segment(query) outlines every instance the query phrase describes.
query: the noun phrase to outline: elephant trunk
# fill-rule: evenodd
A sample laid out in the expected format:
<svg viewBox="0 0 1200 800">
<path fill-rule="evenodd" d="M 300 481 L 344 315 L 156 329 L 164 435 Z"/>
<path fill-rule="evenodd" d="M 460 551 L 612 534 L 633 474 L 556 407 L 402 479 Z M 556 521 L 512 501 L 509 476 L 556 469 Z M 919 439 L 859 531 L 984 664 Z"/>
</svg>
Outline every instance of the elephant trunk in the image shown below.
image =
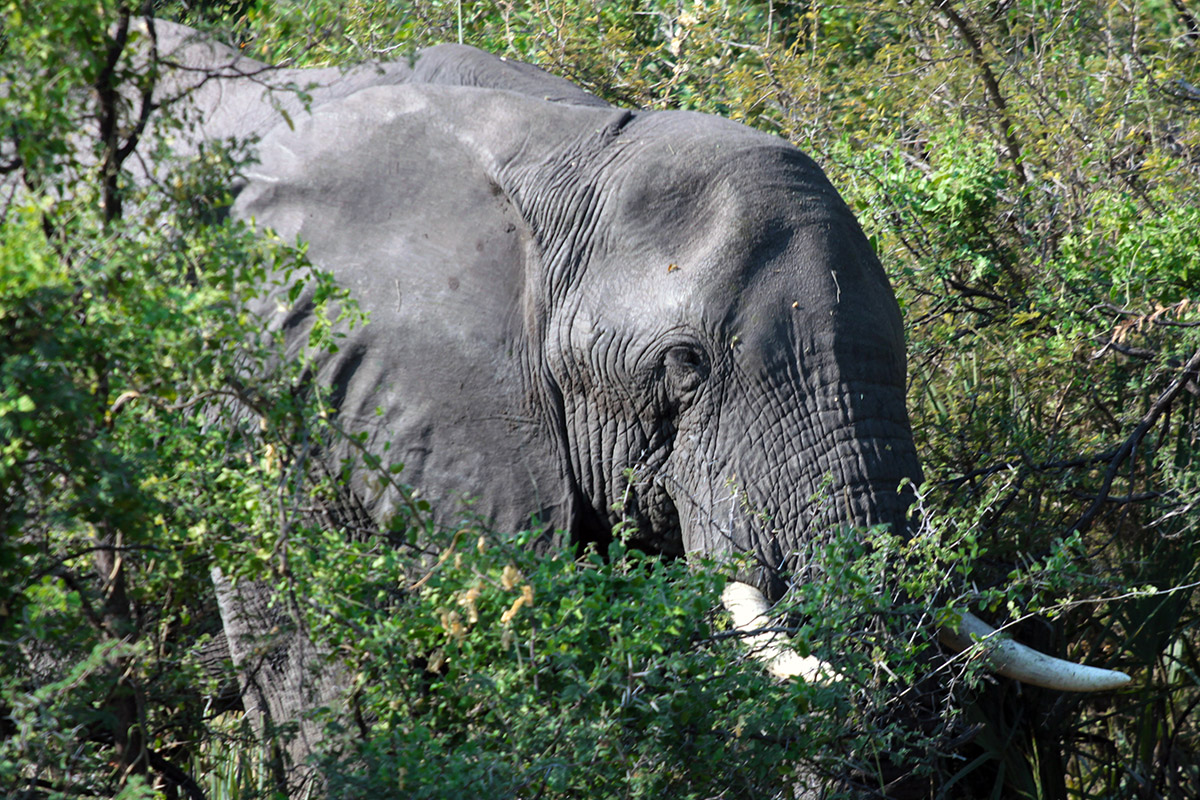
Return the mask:
<svg viewBox="0 0 1200 800">
<path fill-rule="evenodd" d="M 956 652 L 965 650 L 977 641 L 995 641 L 985 656 L 988 668 L 998 674 L 1024 683 L 1061 691 L 1090 692 L 1107 691 L 1122 688 L 1130 683 L 1130 676 L 1116 671 L 1082 665 L 1046 655 L 1014 641 L 1001 637 L 1001 633 L 970 613 L 964 613 L 956 625 L 943 627 L 938 631 L 941 642 Z M 835 679 L 837 673 L 830 665 L 812 656 L 803 657 L 787 646 L 786 638 L 780 630 L 771 628 L 767 619 L 771 606 L 761 591 L 748 584 L 734 581 L 727 585 L 721 600 L 731 616 L 735 629 L 745 633 L 752 653 L 763 662 L 772 674 L 780 678 L 800 678 L 807 681 Z"/>
<path fill-rule="evenodd" d="M 725 420 L 720 427 L 732 458 L 720 461 L 695 455 L 690 462 L 711 467 L 695 471 L 700 485 L 676 497 L 688 549 L 707 553 L 740 552 L 754 555 L 755 573 L 741 575 L 725 589 L 722 600 L 737 629 L 745 633 L 755 655 L 778 677 L 835 678 L 838 671 L 815 657 L 802 657 L 788 646 L 786 634 L 769 621 L 771 606 L 786 594 L 790 584 L 824 580 L 816 554 L 827 533 L 841 526 L 886 525 L 905 536 L 913 487 L 921 482 L 921 472 L 904 407 L 903 380 L 881 386 L 864 375 L 853 375 L 838 382 L 824 382 L 785 393 L 797 402 L 781 410 L 767 402 Z M 1128 675 L 1075 664 L 1039 653 L 1004 637 L 973 615 L 967 614 L 938 632 L 943 644 L 959 652 L 977 641 L 989 642 L 984 657 L 991 671 L 1029 684 L 1065 691 L 1105 691 L 1128 685 Z"/>
</svg>

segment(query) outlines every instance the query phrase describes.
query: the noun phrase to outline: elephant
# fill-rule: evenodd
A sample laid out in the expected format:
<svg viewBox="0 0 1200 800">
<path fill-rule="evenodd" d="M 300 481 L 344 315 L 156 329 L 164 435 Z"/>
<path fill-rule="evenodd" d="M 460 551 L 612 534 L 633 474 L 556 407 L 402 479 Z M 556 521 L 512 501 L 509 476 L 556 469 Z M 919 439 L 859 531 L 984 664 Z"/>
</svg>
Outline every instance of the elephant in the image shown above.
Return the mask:
<svg viewBox="0 0 1200 800">
<path fill-rule="evenodd" d="M 622 519 L 635 522 L 630 545 L 669 557 L 752 555 L 754 565 L 725 594 L 735 625 L 752 634 L 792 582 L 807 581 L 813 544 L 835 525 L 889 525 L 902 533 L 921 473 L 905 404 L 906 358 L 902 317 L 884 269 L 847 204 L 812 159 L 780 138 L 701 112 L 624 110 L 534 67 L 452 43 L 423 50 L 412 60 L 350 70 L 273 70 L 216 43 L 197 41 L 185 27 L 159 23 L 159 46 L 176 61 L 219 68 L 217 78 L 193 85 L 190 72 L 171 79 L 190 92 L 202 121 L 197 139 L 260 136 L 259 159 L 238 184 L 231 214 L 307 243 L 312 261 L 335 275 L 371 316 L 316 365 L 315 378 L 330 388 L 340 424 L 404 465 L 405 481 L 419 487 L 445 525 L 468 513 L 500 531 L 560 531 L 575 545 L 604 544 Z M 221 611 L 249 710 L 279 720 L 293 719 L 310 702 L 294 674 L 308 644 L 297 641 L 277 674 L 250 670 L 253 599 L 216 574 Z M 1118 673 L 1066 664 L 1005 641 L 991 655 L 1000 674 L 1063 690 L 1111 690 L 1129 679 Z M 792 654 L 777 634 L 759 632 L 753 640 L 772 670 L 782 675 L 836 674 L 836 666 Z M 287 308 L 259 308 L 297 349 L 313 319 L 310 297 Z M 359 473 L 350 487 L 369 515 L 383 520 L 400 500 Z M 942 639 L 960 648 L 995 631 L 968 615 Z M 262 82 L 307 85 L 308 106 L 284 91 L 269 99 Z"/>
</svg>

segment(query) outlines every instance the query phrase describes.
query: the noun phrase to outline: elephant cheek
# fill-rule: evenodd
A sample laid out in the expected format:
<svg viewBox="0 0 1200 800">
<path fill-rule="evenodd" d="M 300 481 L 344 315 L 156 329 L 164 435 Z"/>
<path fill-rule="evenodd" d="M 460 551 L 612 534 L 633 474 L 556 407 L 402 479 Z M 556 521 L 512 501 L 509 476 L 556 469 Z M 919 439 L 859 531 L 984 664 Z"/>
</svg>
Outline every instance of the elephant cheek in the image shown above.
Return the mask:
<svg viewBox="0 0 1200 800">
<path fill-rule="evenodd" d="M 744 494 L 736 489 L 730 474 L 729 458 L 718 459 L 703 447 L 705 439 L 699 434 L 687 434 L 680 432 L 671 454 L 656 481 L 661 486 L 673 512 L 680 552 L 691 557 L 713 557 L 719 560 L 743 554 L 750 555 L 757 564 L 781 566 L 784 555 L 779 538 L 770 535 L 755 524 L 761 521 L 746 513 Z M 741 576 L 745 580 L 760 586 L 774 581 L 774 570 L 758 567 L 752 576 Z"/>
<path fill-rule="evenodd" d="M 671 486 L 686 552 L 714 556 L 745 554 L 753 558 L 753 573 L 739 577 L 763 589 L 773 601 L 784 593 L 785 580 L 807 580 L 806 568 L 813 545 L 835 526 L 888 524 L 903 531 L 912 493 L 900 490 L 901 484 L 920 481 L 920 471 L 905 417 L 848 420 L 824 432 L 801 428 L 802 420 L 757 413 L 754 420 L 769 420 L 759 426 L 737 426 L 723 449 L 717 436 L 706 446 L 703 435 L 680 436 L 676 455 L 672 456 Z"/>
</svg>

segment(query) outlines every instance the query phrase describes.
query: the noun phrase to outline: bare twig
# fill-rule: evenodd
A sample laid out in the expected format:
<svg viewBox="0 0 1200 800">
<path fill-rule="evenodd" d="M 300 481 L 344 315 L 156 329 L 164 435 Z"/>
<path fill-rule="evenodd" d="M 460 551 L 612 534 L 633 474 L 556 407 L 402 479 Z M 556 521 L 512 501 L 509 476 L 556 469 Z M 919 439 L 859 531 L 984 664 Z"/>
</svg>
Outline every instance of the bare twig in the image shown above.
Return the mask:
<svg viewBox="0 0 1200 800">
<path fill-rule="evenodd" d="M 1187 28 L 1187 32 L 1184 37 L 1189 42 L 1194 43 L 1200 39 L 1200 27 L 1195 16 L 1189 10 L 1182 0 L 1171 0 L 1172 4 Z"/>
<path fill-rule="evenodd" d="M 101 167 L 101 179 L 103 191 L 103 209 L 105 224 L 111 223 L 119 217 L 121 212 L 121 200 L 119 191 L 118 132 L 120 113 L 120 97 L 117 87 L 116 70 L 128 42 L 130 11 L 122 6 L 112 37 L 109 41 L 104 59 L 104 65 L 97 76 L 93 87 L 97 95 L 99 123 L 99 135 L 104 151 L 103 161 Z"/>
<path fill-rule="evenodd" d="M 933 4 L 936 9 L 946 16 L 960 33 L 970 49 L 972 59 L 975 63 L 984 82 L 987 92 L 1000 117 L 999 121 L 1007 152 L 1008 157 L 1018 182 L 1023 186 L 1027 183 L 1027 177 L 1024 170 L 1022 149 L 1015 135 L 1015 126 L 1009 114 L 1008 104 L 1000 89 L 998 81 L 986 57 L 979 37 L 967 21 L 951 5 L 950 0 L 934 0 Z"/>
<path fill-rule="evenodd" d="M 1034 464 L 1029 464 L 1023 460 L 1008 460 L 950 479 L 941 482 L 942 484 L 956 489 L 966 483 L 1001 472 L 1024 466 L 1032 473 L 1086 467 L 1109 462 L 1117 455 L 1118 449 L 1111 449 L 1101 453 L 1093 454 L 1070 459 Z"/>
<path fill-rule="evenodd" d="M 1094 501 L 1088 509 L 1068 530 L 1088 531 L 1108 498 L 1111 487 L 1121 466 L 1134 452 L 1145 436 L 1161 416 L 1170 409 L 1174 401 L 1187 385 L 1200 376 L 1200 350 L 1198 350 L 1181 369 L 1167 389 L 1157 398 L 1126 440 L 1113 457 Z"/>
</svg>

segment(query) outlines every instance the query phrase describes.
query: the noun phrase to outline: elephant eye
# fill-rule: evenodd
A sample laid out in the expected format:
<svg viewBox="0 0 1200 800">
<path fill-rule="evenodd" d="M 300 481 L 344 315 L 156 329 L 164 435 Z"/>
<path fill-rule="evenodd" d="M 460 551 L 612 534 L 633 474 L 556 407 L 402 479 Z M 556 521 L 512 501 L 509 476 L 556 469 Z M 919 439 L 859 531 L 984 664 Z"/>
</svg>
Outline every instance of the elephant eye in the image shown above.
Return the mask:
<svg viewBox="0 0 1200 800">
<path fill-rule="evenodd" d="M 697 346 L 689 344 L 672 346 L 665 352 L 663 362 L 670 391 L 676 400 L 687 401 L 708 375 L 709 365 L 705 352 Z"/>
<path fill-rule="evenodd" d="M 673 346 L 666 352 L 664 362 L 669 367 L 682 367 L 696 369 L 702 366 L 704 361 L 704 354 L 696 347 L 689 345 Z"/>
</svg>

